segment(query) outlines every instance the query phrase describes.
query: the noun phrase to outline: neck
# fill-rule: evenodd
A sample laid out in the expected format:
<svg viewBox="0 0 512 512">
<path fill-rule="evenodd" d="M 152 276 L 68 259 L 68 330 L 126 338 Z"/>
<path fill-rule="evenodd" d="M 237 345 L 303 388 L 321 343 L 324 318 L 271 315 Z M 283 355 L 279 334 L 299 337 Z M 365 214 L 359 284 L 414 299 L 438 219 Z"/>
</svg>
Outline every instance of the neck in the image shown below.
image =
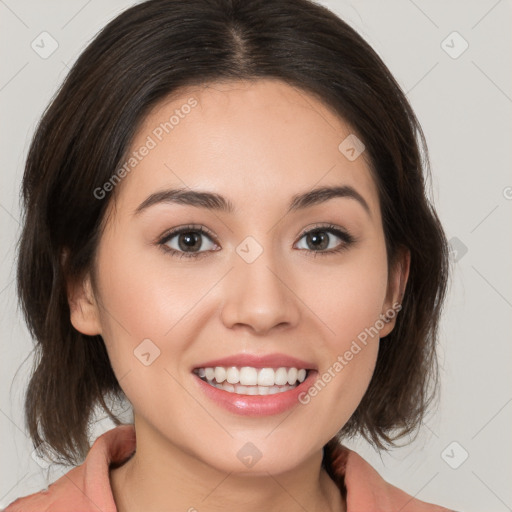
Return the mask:
<svg viewBox="0 0 512 512">
<path fill-rule="evenodd" d="M 198 459 L 193 455 L 166 441 L 162 447 L 162 440 L 153 435 L 147 425 L 136 421 L 137 447 L 135 454 L 123 465 L 110 471 L 112 491 L 118 512 L 181 510 L 191 512 L 212 512 L 233 510 L 242 505 L 244 512 L 254 512 L 264 510 L 270 512 L 285 510 L 289 512 L 318 511 L 346 512 L 346 507 L 339 489 L 322 467 L 322 449 L 291 470 L 277 474 L 266 473 L 255 475 L 223 472 Z"/>
</svg>

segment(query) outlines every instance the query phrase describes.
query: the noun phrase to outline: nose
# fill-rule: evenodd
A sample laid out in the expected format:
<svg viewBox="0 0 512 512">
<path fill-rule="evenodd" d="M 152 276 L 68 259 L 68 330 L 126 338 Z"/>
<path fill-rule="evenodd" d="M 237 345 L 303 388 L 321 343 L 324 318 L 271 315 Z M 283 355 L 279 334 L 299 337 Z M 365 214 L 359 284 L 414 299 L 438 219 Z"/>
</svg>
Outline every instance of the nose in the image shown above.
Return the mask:
<svg viewBox="0 0 512 512">
<path fill-rule="evenodd" d="M 272 254 L 270 250 L 265 250 L 256 260 L 251 263 L 236 255 L 233 268 L 224 284 L 225 288 L 225 299 L 221 314 L 224 325 L 231 329 L 247 329 L 259 335 L 263 335 L 275 328 L 288 328 L 297 325 L 300 316 L 299 299 L 293 291 L 293 277 L 289 269 L 285 270 L 286 265 L 282 258 L 279 262 Z"/>
</svg>

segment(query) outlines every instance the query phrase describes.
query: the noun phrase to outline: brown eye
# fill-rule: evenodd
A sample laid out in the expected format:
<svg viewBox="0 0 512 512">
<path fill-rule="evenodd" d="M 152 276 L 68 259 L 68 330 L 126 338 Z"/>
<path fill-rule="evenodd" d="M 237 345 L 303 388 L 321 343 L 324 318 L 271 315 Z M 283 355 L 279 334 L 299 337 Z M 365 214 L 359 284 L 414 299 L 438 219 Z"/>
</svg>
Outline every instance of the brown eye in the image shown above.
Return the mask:
<svg viewBox="0 0 512 512">
<path fill-rule="evenodd" d="M 165 250 L 171 253 L 171 255 L 180 257 L 198 257 L 209 251 L 215 250 L 216 245 L 213 241 L 211 236 L 202 228 L 198 228 L 187 226 L 172 231 L 166 234 L 158 243 Z"/>
<path fill-rule="evenodd" d="M 322 254 L 330 254 L 337 253 L 348 248 L 351 244 L 355 242 L 355 238 L 347 232 L 340 229 L 335 226 L 328 226 L 315 228 L 303 234 L 300 240 L 304 239 L 305 243 L 303 247 L 299 247 L 299 249 L 305 249 L 311 252 Z M 340 242 L 336 242 L 336 238 L 342 241 Z"/>
<path fill-rule="evenodd" d="M 190 251 L 194 252 L 198 251 L 201 247 L 202 243 L 202 238 L 201 240 L 202 235 L 195 232 L 189 232 L 185 233 L 180 233 L 179 235 L 175 235 L 178 237 L 178 241 L 177 246 L 178 244 L 180 250 L 186 251 L 190 250 Z"/>
</svg>

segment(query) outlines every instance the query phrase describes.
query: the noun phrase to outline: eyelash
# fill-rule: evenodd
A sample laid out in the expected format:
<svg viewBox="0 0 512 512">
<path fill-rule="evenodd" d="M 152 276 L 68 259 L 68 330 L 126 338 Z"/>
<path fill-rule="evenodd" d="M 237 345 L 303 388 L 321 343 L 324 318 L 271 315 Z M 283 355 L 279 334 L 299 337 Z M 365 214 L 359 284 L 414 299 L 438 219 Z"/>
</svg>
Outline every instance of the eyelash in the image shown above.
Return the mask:
<svg viewBox="0 0 512 512">
<path fill-rule="evenodd" d="M 170 240 L 178 235 L 185 233 L 199 233 L 210 238 L 215 244 L 216 242 L 213 235 L 208 230 L 201 226 L 189 225 L 167 232 L 156 242 L 164 251 L 174 257 L 183 258 L 199 258 L 207 255 L 213 251 L 190 252 L 190 253 L 175 250 L 166 245 Z M 305 250 L 308 252 L 313 253 L 311 257 L 315 257 L 318 255 L 324 256 L 336 254 L 346 250 L 358 240 L 348 232 L 341 229 L 334 225 L 327 225 L 325 226 L 317 226 L 304 232 L 300 235 L 299 240 L 309 234 L 322 233 L 324 232 L 333 234 L 343 241 L 336 249 L 325 250 L 321 251 Z M 300 249 L 302 252 L 306 249 Z"/>
</svg>

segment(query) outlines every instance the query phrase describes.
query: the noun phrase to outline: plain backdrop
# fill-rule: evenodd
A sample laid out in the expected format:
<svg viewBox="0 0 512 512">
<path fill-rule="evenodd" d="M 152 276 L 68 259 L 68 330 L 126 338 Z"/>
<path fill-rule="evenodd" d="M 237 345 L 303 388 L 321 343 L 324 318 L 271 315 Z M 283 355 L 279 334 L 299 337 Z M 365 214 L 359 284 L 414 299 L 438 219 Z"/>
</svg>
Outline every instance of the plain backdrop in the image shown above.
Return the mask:
<svg viewBox="0 0 512 512">
<path fill-rule="evenodd" d="M 440 335 L 441 398 L 438 409 L 430 414 L 417 438 L 408 445 L 380 455 L 361 440 L 346 443 L 369 461 L 384 478 L 417 498 L 465 512 L 503 512 L 512 510 L 512 380 L 510 368 L 512 360 L 512 235 L 511 226 L 512 196 L 512 2 L 504 0 L 455 1 L 369 0 L 353 1 L 333 0 L 321 2 L 346 20 L 373 46 L 397 79 L 412 104 L 425 131 L 431 156 L 433 178 L 430 194 L 448 236 L 455 265 Z M 125 0 L 18 0 L 0 0 L 0 107 L 1 115 L 0 152 L 3 163 L 0 172 L 0 298 L 1 367 L 0 426 L 1 431 L 0 508 L 18 497 L 40 490 L 70 468 L 50 466 L 32 456 L 33 448 L 24 426 L 23 397 L 32 362 L 32 343 L 19 310 L 15 290 L 15 249 L 20 230 L 19 189 L 27 150 L 38 119 L 80 52 L 106 23 L 133 3 Z M 32 48 L 41 37 L 45 38 L 47 55 Z M 109 421 L 99 421 L 94 435 L 113 427 Z"/>
</svg>

